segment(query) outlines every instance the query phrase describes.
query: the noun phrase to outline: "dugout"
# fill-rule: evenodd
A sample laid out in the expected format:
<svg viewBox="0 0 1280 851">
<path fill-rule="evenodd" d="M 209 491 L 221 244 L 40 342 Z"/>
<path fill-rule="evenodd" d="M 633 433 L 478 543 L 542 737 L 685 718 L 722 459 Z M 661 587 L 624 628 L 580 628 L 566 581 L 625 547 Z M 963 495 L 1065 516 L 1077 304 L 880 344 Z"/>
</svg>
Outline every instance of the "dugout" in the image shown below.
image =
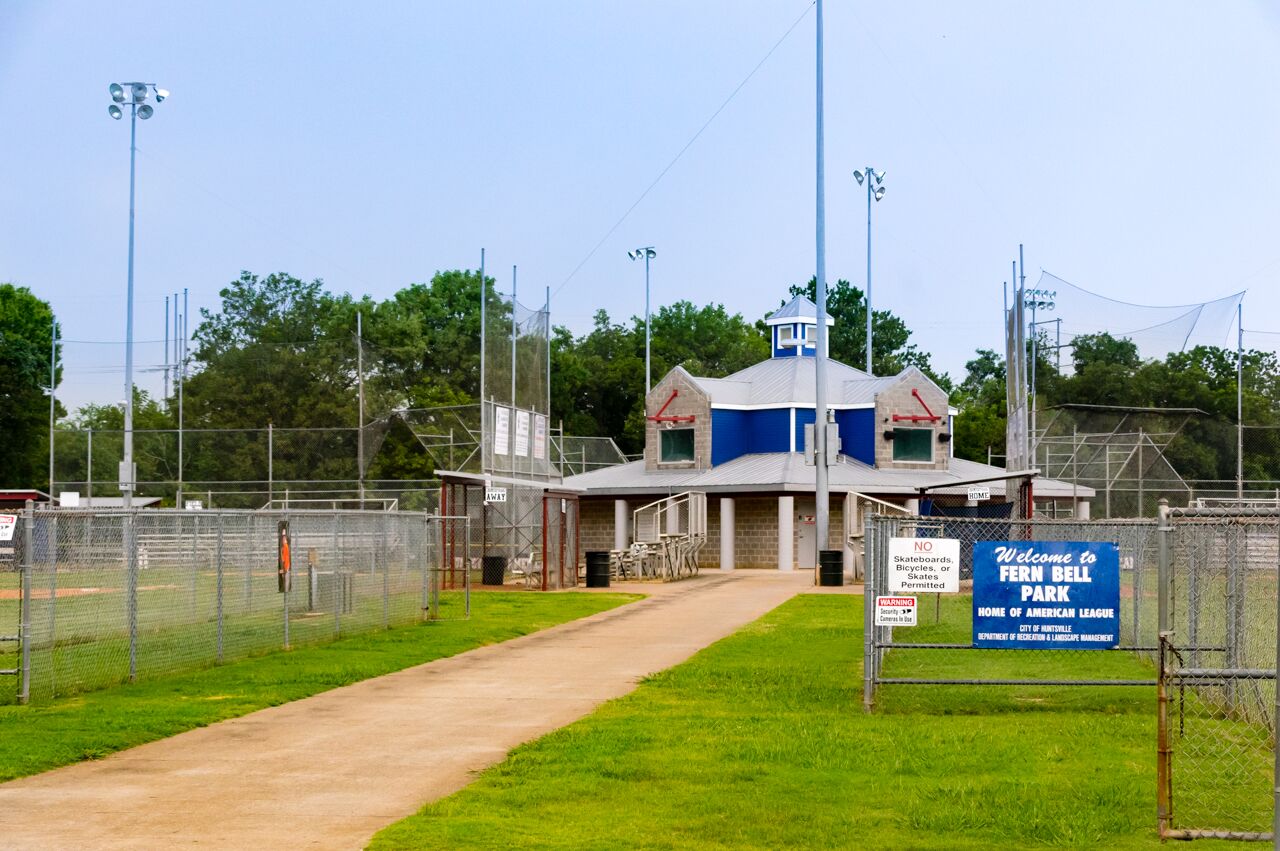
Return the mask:
<svg viewBox="0 0 1280 851">
<path fill-rule="evenodd" d="M 558 483 L 474 473 L 441 471 L 440 513 L 444 516 L 466 516 L 472 522 L 469 542 L 452 533 L 442 536 L 442 564 L 446 566 L 445 587 L 461 586 L 467 570 L 472 571 L 473 584 L 491 587 L 523 588 L 533 590 L 556 590 L 577 586 L 581 554 L 579 528 L 579 490 Z"/>
</svg>

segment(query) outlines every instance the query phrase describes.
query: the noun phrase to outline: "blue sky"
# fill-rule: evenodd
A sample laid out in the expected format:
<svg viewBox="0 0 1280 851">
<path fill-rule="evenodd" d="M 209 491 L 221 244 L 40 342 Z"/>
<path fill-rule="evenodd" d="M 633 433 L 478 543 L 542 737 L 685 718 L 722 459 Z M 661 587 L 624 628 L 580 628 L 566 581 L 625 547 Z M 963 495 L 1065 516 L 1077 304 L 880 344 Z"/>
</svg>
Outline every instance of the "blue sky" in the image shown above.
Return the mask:
<svg viewBox="0 0 1280 851">
<path fill-rule="evenodd" d="M 109 8 L 89 3 L 7 0 L 0 7 L 0 78 L 7 96 L 1 158 L 0 279 L 27 285 L 54 304 L 68 338 L 109 344 L 68 344 L 63 399 L 71 405 L 122 398 L 129 127 L 106 116 L 109 82 L 144 78 L 174 93 L 140 131 L 136 339 L 162 337 L 164 295 L 189 286 L 193 309 L 217 305 L 217 291 L 243 269 L 323 278 L 333 290 L 383 297 L 442 268 L 475 267 L 481 245 L 504 287 L 516 263 L 523 294 L 552 288 L 554 322 L 585 331 L 597 307 L 619 318 L 643 311 L 643 270 L 626 259 L 627 248 L 654 244 L 653 301 L 719 302 L 753 320 L 778 304 L 788 286 L 813 274 L 813 13 L 806 17 L 659 184 L 571 279 L 574 268 L 809 5 L 808 0 L 701 2 L 138 3 Z M 976 347 L 999 347 L 1000 290 L 1019 242 L 1025 242 L 1031 281 L 1040 269 L 1126 302 L 1181 305 L 1246 288 L 1245 328 L 1279 331 L 1280 119 L 1274 81 L 1280 78 L 1280 13 L 1261 2 L 842 2 L 827 0 L 828 276 L 862 283 L 865 265 L 865 196 L 849 175 L 864 164 L 887 170 L 887 195 L 874 211 L 874 301 L 901 314 L 939 366 L 957 376 Z M 163 360 L 161 344 L 139 343 L 136 361 L 145 368 Z M 143 372 L 139 383 L 158 389 L 159 375 Z"/>
</svg>

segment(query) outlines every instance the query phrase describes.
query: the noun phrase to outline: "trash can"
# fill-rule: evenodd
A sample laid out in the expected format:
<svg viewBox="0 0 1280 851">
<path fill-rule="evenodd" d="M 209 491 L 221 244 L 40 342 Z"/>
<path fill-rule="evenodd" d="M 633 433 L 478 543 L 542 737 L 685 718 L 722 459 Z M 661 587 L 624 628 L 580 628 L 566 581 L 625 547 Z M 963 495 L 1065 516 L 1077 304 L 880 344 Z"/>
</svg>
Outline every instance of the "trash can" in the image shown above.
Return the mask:
<svg viewBox="0 0 1280 851">
<path fill-rule="evenodd" d="M 844 576 L 843 571 L 843 552 L 839 550 L 820 550 L 819 555 L 819 562 L 818 566 L 819 576 L 819 585 L 835 587 L 843 585 Z"/>
<path fill-rule="evenodd" d="M 587 551 L 586 556 L 586 588 L 606 588 L 610 586 L 610 555 L 608 551 Z"/>
<path fill-rule="evenodd" d="M 482 559 L 482 576 L 481 580 L 483 585 L 503 586 L 507 563 L 507 557 L 499 555 L 484 555 Z"/>
</svg>

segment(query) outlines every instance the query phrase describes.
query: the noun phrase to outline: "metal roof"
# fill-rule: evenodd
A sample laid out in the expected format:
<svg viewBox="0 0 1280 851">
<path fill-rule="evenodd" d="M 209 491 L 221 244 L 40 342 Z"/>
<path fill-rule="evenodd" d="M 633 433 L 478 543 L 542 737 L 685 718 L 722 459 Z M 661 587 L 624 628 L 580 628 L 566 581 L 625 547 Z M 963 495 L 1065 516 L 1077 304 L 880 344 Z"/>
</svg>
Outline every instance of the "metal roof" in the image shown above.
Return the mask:
<svg viewBox="0 0 1280 851">
<path fill-rule="evenodd" d="M 816 404 L 816 359 L 812 357 L 789 357 L 765 360 L 723 378 L 692 377 L 693 381 L 708 394 L 713 405 L 773 405 L 783 406 Z M 827 396 L 829 405 L 872 405 L 879 391 L 910 376 L 925 381 L 931 381 L 913 366 L 894 376 L 875 377 L 833 359 L 827 358 Z"/>
<path fill-rule="evenodd" d="M 816 325 L 817 313 L 817 305 L 805 296 L 797 296 L 765 319 L 767 325 L 783 324 L 789 320 L 807 321 Z M 828 326 L 834 325 L 834 318 L 828 314 L 825 321 Z"/>
<path fill-rule="evenodd" d="M 743 456 L 707 470 L 686 469 L 646 471 L 642 461 L 602 469 L 566 478 L 565 486 L 585 490 L 588 496 L 672 493 L 687 490 L 702 490 L 719 493 L 781 491 L 813 492 L 815 485 L 814 467 L 806 466 L 801 453 L 762 453 Z M 916 496 L 921 487 L 930 487 L 933 494 L 966 494 L 967 488 L 963 483 L 989 476 L 1004 476 L 1004 469 L 952 457 L 947 470 L 878 469 L 842 455 L 840 462 L 828 469 L 831 490 L 876 495 Z M 1093 498 L 1094 489 L 1054 480 L 1036 478 L 1034 488 L 1038 496 Z M 989 487 L 993 497 L 1006 495 L 1005 482 L 992 480 Z"/>
</svg>

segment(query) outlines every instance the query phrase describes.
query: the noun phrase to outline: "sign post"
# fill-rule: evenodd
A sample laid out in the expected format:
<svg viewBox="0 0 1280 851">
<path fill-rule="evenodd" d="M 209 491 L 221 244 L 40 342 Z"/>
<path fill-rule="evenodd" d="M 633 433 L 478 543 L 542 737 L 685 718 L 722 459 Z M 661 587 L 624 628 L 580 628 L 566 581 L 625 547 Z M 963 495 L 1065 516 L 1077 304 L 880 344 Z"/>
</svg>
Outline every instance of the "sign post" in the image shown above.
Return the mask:
<svg viewBox="0 0 1280 851">
<path fill-rule="evenodd" d="M 973 646 L 981 648 L 1050 649 L 1111 649 L 1119 646 L 1119 547 L 1113 542 L 1018 541 L 974 543 Z"/>
</svg>

